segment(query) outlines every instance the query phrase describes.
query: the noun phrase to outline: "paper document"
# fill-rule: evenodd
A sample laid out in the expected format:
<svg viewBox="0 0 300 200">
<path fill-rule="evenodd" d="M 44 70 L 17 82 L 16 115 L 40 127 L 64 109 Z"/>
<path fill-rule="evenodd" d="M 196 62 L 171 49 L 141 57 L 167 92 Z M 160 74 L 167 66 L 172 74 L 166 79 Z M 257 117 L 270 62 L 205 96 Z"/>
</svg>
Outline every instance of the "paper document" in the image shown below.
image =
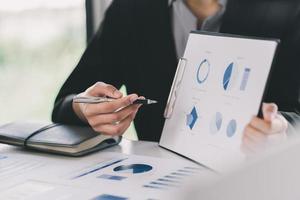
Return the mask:
<svg viewBox="0 0 300 200">
<path fill-rule="evenodd" d="M 243 130 L 252 117 L 257 115 L 261 105 L 278 42 L 275 40 L 261 39 L 211 33 L 194 32 L 190 34 L 185 52 L 184 57 L 179 64 L 178 69 L 173 85 L 165 115 L 166 119 L 160 143 L 160 145 L 194 160 L 215 170 L 222 172 L 228 170 L 231 166 L 243 161 L 244 156 L 240 150 L 241 141 Z"/>
<path fill-rule="evenodd" d="M 43 199 L 98 199 L 125 199 L 163 199 L 171 192 L 176 190 L 196 175 L 210 176 L 215 177 L 214 173 L 201 166 L 192 163 L 184 164 L 185 162 L 169 159 L 165 159 L 143 156 L 128 155 L 116 153 L 103 153 L 80 159 L 44 159 L 40 157 L 22 160 L 20 156 L 18 163 L 23 163 L 23 166 L 32 166 L 34 170 L 26 170 L 26 176 L 21 176 L 16 181 L 0 182 L 0 193 L 4 195 L 6 200 Z M 4 154 L 2 159 L 0 160 L 1 166 L 12 166 L 11 162 L 14 158 L 9 159 Z M 14 173 L 18 174 L 22 173 L 22 167 L 14 169 Z M 37 167 L 36 163 L 44 163 Z"/>
</svg>

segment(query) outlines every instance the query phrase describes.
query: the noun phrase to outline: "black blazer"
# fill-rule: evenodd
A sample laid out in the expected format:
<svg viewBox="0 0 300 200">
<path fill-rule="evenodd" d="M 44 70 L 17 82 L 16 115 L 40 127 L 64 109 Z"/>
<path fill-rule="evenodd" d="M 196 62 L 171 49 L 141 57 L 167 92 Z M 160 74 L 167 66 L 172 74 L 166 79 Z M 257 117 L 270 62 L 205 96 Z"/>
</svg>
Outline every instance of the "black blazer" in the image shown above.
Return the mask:
<svg viewBox="0 0 300 200">
<path fill-rule="evenodd" d="M 82 92 L 97 81 L 101 81 L 112 84 L 118 88 L 125 84 L 129 93 L 134 93 L 158 100 L 158 105 L 142 107 L 135 120 L 135 125 L 140 139 L 144 140 L 159 141 L 164 121 L 163 113 L 177 65 L 177 59 L 171 23 L 170 10 L 167 0 L 115 0 L 107 11 L 106 16 L 101 28 L 89 44 L 79 63 L 62 87 L 56 99 L 52 117 L 54 122 L 77 124 L 82 124 L 73 112 L 71 102 L 72 95 Z M 229 0 L 226 12 L 222 23 L 221 32 L 251 36 L 280 38 L 282 42 L 278 58 L 271 81 L 271 86 L 264 101 L 277 103 L 281 111 L 290 112 L 283 114 L 293 123 L 299 122 L 299 100 L 300 50 L 300 0 Z"/>
</svg>

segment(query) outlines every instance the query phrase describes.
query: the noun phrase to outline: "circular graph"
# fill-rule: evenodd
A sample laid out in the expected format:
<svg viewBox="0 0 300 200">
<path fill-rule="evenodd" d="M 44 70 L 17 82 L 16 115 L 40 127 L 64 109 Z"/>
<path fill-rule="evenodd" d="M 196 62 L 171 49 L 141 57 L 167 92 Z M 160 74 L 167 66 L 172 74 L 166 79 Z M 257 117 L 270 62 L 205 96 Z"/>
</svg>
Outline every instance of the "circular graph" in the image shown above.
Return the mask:
<svg viewBox="0 0 300 200">
<path fill-rule="evenodd" d="M 129 165 L 122 165 L 114 168 L 113 171 L 122 173 L 133 174 L 138 174 L 147 172 L 152 170 L 153 168 L 152 166 L 144 164 L 133 164 Z"/>
<path fill-rule="evenodd" d="M 232 89 L 236 82 L 238 78 L 238 68 L 236 63 L 232 62 L 233 63 L 230 63 L 228 67 L 226 69 L 224 73 L 223 80 L 223 86 L 224 90 L 228 90 Z"/>
<path fill-rule="evenodd" d="M 221 113 L 219 112 L 217 112 L 212 119 L 210 125 L 210 130 L 211 134 L 216 134 L 221 128 L 223 120 L 223 117 Z"/>
<path fill-rule="evenodd" d="M 235 135 L 237 128 L 237 124 L 236 120 L 231 120 L 228 125 L 227 128 L 227 136 L 229 137 L 233 137 Z"/>
<path fill-rule="evenodd" d="M 207 79 L 209 75 L 210 69 L 210 64 L 208 60 L 206 59 L 202 61 L 199 66 L 197 72 L 197 82 L 200 84 L 204 83 Z"/>
</svg>

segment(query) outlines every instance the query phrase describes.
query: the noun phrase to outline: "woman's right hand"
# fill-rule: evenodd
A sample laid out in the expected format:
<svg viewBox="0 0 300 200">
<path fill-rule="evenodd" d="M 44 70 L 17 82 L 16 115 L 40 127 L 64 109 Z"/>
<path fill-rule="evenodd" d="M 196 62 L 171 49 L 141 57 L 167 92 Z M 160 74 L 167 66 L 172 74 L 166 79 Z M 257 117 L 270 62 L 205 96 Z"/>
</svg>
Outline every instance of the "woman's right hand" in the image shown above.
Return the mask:
<svg viewBox="0 0 300 200">
<path fill-rule="evenodd" d="M 86 122 L 97 132 L 103 134 L 110 135 L 114 136 L 121 135 L 127 130 L 131 123 L 134 119 L 138 110 L 141 105 L 133 104 L 132 103 L 139 98 L 137 94 L 133 94 L 123 97 L 123 94 L 113 86 L 102 82 L 98 82 L 79 95 L 82 96 L 107 97 L 117 99 L 111 102 L 94 104 L 76 103 L 73 102 L 73 109 L 77 115 L 80 119 Z"/>
</svg>

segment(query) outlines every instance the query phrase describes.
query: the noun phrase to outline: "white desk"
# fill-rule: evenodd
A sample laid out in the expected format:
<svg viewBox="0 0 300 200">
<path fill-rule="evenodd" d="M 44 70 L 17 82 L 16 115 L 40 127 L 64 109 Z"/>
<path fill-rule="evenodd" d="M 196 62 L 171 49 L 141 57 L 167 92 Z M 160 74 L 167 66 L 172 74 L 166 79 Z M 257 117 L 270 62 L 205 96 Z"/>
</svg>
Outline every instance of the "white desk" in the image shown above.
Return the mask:
<svg viewBox="0 0 300 200">
<path fill-rule="evenodd" d="M 38 172 L 30 170 L 30 173 L 24 172 L 22 174 L 14 175 L 14 174 L 8 179 L 6 178 L 4 182 L 0 183 L 0 191 L 4 191 L 10 195 L 16 193 L 20 196 L 30 188 L 35 188 L 31 185 L 41 182 L 43 187 L 46 185 L 42 190 L 47 190 L 48 188 L 53 186 L 55 190 L 54 192 L 48 191 L 47 195 L 30 198 L 27 199 L 37 198 L 42 199 L 46 196 L 46 199 L 56 199 L 58 196 L 50 196 L 60 194 L 64 195 L 69 194 L 74 195 L 70 198 L 60 198 L 63 199 L 89 199 L 99 193 L 103 193 L 103 189 L 99 190 L 98 188 L 102 188 L 106 186 L 107 190 L 105 188 L 104 192 L 111 190 L 110 194 L 116 194 L 112 192 L 120 192 L 117 195 L 129 197 L 132 199 L 141 199 L 141 195 L 146 199 L 153 194 L 153 190 L 139 190 L 143 193 L 135 194 L 135 187 L 129 184 L 129 182 L 122 185 L 118 183 L 110 185 L 112 182 L 99 181 L 101 179 L 96 179 L 98 175 L 92 178 L 97 181 L 95 184 L 84 178 L 80 183 L 75 181 L 74 188 L 70 183 L 70 178 L 64 179 L 64 182 L 56 182 L 56 177 L 63 177 L 80 167 L 83 163 L 85 164 L 102 162 L 101 160 L 113 153 L 118 153 L 142 156 L 150 156 L 148 157 L 140 157 L 141 162 L 148 158 L 153 160 L 150 162 L 156 162 L 156 165 L 151 165 L 156 167 L 153 173 L 148 176 L 152 180 L 157 180 L 157 176 L 162 176 L 159 174 L 166 174 L 174 171 L 175 169 L 170 170 L 167 166 L 168 172 L 166 172 L 167 160 L 171 160 L 173 168 L 179 168 L 186 166 L 195 166 L 195 163 L 158 146 L 159 143 L 138 141 L 131 141 L 124 139 L 119 145 L 82 157 L 75 158 L 57 155 L 42 153 L 35 151 L 25 150 L 21 148 L 14 147 L 7 145 L 0 144 L 0 156 L 3 155 L 15 160 L 10 161 L 13 166 L 17 165 L 19 169 L 21 166 L 17 164 L 20 157 L 21 162 L 26 162 L 26 159 L 35 161 L 35 165 L 40 163 L 47 166 L 43 171 L 39 170 Z M 58 173 L 61 171 L 53 171 L 53 167 L 65 170 L 62 175 Z M 114 187 L 120 185 L 123 190 L 125 185 L 125 191 L 120 191 Z M 43 192 L 32 189 L 27 196 L 31 193 Z M 140 176 L 139 180 L 146 181 L 145 177 Z M 157 160 L 157 158 L 162 158 L 162 160 Z M 13 172 L 15 167 L 11 167 Z M 14 188 L 14 190 L 10 190 L 10 188 Z M 47 185 L 49 182 L 50 186 Z"/>
<path fill-rule="evenodd" d="M 114 152 L 127 154 L 131 155 L 132 154 L 136 155 L 149 156 L 163 158 L 169 158 L 179 160 L 184 163 L 188 164 L 192 162 L 176 154 L 169 151 L 158 146 L 158 143 L 154 142 L 136 141 L 132 141 L 125 139 L 123 139 L 121 143 L 119 145 L 88 155 L 89 158 L 89 156 L 93 156 L 96 154 L 100 154 L 106 152 Z M 0 154 L 10 153 L 25 154 L 33 154 L 38 157 L 40 156 L 45 157 L 45 156 L 54 158 L 57 156 L 55 155 L 41 153 L 34 151 L 30 151 L 30 152 L 21 148 L 11 146 L 2 144 L 0 144 Z M 63 156 L 58 156 L 56 157 L 60 158 Z"/>
</svg>

